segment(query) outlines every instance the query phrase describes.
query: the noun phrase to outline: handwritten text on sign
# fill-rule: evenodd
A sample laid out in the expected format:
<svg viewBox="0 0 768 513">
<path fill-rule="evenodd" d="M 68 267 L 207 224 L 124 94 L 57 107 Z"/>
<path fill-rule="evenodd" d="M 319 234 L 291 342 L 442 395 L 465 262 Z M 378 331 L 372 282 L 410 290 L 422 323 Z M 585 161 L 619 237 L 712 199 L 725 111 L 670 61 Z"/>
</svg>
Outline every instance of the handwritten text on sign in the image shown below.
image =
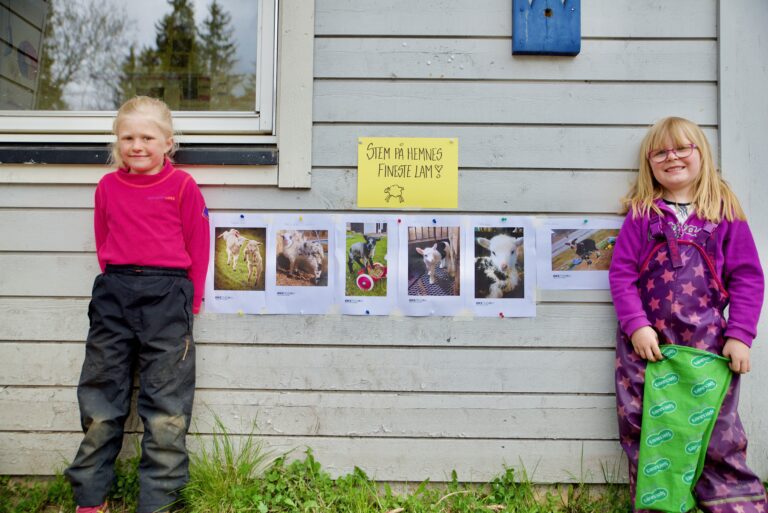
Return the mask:
<svg viewBox="0 0 768 513">
<path fill-rule="evenodd" d="M 409 208 L 458 208 L 458 140 L 443 138 L 373 138 L 361 137 L 358 141 L 358 207 Z"/>
</svg>

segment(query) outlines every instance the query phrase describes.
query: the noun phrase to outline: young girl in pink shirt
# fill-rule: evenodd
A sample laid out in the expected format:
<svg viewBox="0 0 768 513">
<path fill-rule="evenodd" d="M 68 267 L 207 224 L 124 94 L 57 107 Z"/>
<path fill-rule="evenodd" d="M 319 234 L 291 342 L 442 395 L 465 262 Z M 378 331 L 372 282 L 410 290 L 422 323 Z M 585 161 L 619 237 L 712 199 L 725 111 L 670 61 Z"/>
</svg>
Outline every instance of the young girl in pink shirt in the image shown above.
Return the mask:
<svg viewBox="0 0 768 513">
<path fill-rule="evenodd" d="M 102 272 L 95 280 L 89 310 L 90 328 L 86 344 L 86 354 L 77 391 L 84 437 L 76 456 L 65 474 L 73 485 L 78 513 L 107 512 L 106 497 L 114 480 L 114 463 L 122 445 L 124 423 L 129 413 L 134 369 L 139 373 L 138 413 L 144 424 L 139 471 L 140 493 L 137 513 L 165 511 L 178 501 L 178 492 L 188 480 L 188 458 L 184 441 L 190 424 L 195 382 L 195 348 L 192 334 L 193 317 L 200 309 L 209 255 L 209 230 L 207 210 L 200 189 L 189 174 L 174 167 L 171 158 L 176 148 L 170 110 L 162 101 L 147 97 L 136 97 L 126 102 L 118 112 L 112 128 L 117 138 L 112 147 L 112 159 L 119 169 L 104 176 L 96 187 L 94 222 L 97 256 Z"/>
</svg>

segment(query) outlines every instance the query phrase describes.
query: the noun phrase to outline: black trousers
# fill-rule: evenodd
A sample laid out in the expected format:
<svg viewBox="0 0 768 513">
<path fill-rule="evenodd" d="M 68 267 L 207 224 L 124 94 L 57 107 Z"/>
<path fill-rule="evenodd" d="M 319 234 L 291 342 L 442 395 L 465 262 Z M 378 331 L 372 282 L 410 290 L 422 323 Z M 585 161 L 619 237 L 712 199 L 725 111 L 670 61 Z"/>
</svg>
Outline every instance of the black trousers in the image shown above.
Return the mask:
<svg viewBox="0 0 768 513">
<path fill-rule="evenodd" d="M 114 463 L 122 445 L 125 421 L 129 413 L 134 371 L 138 366 L 139 378 L 138 412 L 144 426 L 139 474 L 140 491 L 138 513 L 166 511 L 178 498 L 178 491 L 188 482 L 188 459 L 185 440 L 190 423 L 195 383 L 195 349 L 192 335 L 193 321 L 192 308 L 193 286 L 185 270 L 128 266 L 107 266 L 106 272 L 95 279 L 89 310 L 90 328 L 86 345 L 86 353 L 78 388 L 78 399 L 84 437 L 74 461 L 65 472 L 73 487 L 77 504 L 81 506 L 96 506 L 104 501 L 114 480 Z"/>
</svg>

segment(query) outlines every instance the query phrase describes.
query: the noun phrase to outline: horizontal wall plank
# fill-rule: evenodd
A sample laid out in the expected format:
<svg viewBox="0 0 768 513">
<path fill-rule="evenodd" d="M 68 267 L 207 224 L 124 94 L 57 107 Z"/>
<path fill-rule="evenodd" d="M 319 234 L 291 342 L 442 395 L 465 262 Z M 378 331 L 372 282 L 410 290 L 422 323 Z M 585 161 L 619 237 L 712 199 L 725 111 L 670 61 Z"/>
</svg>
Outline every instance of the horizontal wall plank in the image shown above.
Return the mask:
<svg viewBox="0 0 768 513">
<path fill-rule="evenodd" d="M 198 388 L 335 391 L 447 392 L 496 393 L 611 393 L 614 389 L 612 368 L 615 354 L 610 350 L 585 349 L 581 350 L 495 349 L 459 349 L 354 347 L 285 347 L 200 345 L 197 349 L 197 384 Z M 0 343 L 0 360 L 3 364 L 2 384 L 22 386 L 74 386 L 77 382 L 84 355 L 84 344 L 40 343 L 30 344 Z"/>
<path fill-rule="evenodd" d="M 316 436 L 438 438 L 568 439 L 603 440 L 617 438 L 615 400 L 612 395 L 603 396 L 414 394 L 324 393 L 245 391 L 196 390 L 192 433 L 214 433 L 217 418 L 231 434 L 257 433 L 263 436 Z M 31 431 L 80 432 L 80 421 L 75 388 L 28 388 L 4 387 L 0 392 L 0 431 Z M 133 404 L 133 413 L 127 422 L 127 429 L 138 431 L 142 428 Z"/>
<path fill-rule="evenodd" d="M 28 252 L 32 251 L 95 252 L 95 243 L 93 229 L 93 211 L 89 209 L 69 210 L 32 210 L 14 209 L 12 210 L 0 210 L 0 226 L 5 227 L 0 238 L 0 251 Z"/>
<path fill-rule="evenodd" d="M 656 41 L 652 40 L 583 40 L 581 52 L 577 57 L 533 56 L 511 55 L 511 39 L 431 38 L 361 38 L 316 39 L 315 44 L 315 78 L 419 79 L 497 80 L 612 81 L 645 82 L 649 81 L 712 82 L 717 81 L 717 42 L 709 40 Z"/>
<path fill-rule="evenodd" d="M 476 2 L 461 0 L 394 0 L 387 2 L 372 0 L 317 0 L 315 12 L 315 35 L 376 35 L 395 36 L 415 34 L 437 36 L 484 36 L 511 37 L 511 0 L 484 0 Z M 581 4 L 581 37 L 712 38 L 717 36 L 717 2 L 710 0 L 648 0 L 641 2 L 630 0 L 591 0 Z"/>
<path fill-rule="evenodd" d="M 73 254 L 63 253 L 57 254 L 29 253 L 27 254 L 0 254 L 0 267 L 5 271 L 0 274 L 0 289 L 4 295 L 15 296 L 71 296 L 90 297 L 94 278 L 101 271 L 95 254 Z"/>
<path fill-rule="evenodd" d="M 588 213 L 615 214 L 619 209 L 619 199 L 628 189 L 637 174 L 631 170 L 607 172 L 568 168 L 561 170 L 459 169 L 459 207 L 455 213 L 483 213 L 487 212 L 514 213 Z M 364 210 L 357 207 L 357 172 L 354 164 L 346 169 L 330 168 L 313 170 L 313 185 L 311 189 L 288 191 L 271 188 L 249 187 L 204 186 L 200 188 L 211 212 L 223 211 L 236 212 L 302 211 L 333 212 Z M 0 207 L 12 209 L 93 209 L 93 186 L 17 185 L 0 185 Z M 48 244 L 43 240 L 35 241 L 35 234 L 21 234 L 11 237 L 16 240 L 26 239 L 26 244 Z M 80 241 L 83 236 L 91 237 L 92 229 L 89 221 L 81 226 L 81 234 L 75 238 Z M 32 210 L 23 210 L 24 214 L 9 213 L 18 220 L 29 214 L 30 221 L 35 214 Z M 460 160 L 465 148 L 472 154 L 472 148 L 463 144 L 460 150 Z M 507 160 L 512 158 L 507 150 L 499 149 Z M 556 141 L 552 149 L 557 153 L 560 141 Z M 390 209 L 391 213 L 405 213 L 401 210 Z M 78 222 L 86 222 L 87 216 L 80 217 Z M 487 155 L 484 160 L 494 159 L 494 155 Z M 636 151 L 629 142 L 627 150 Z M 44 229 L 36 225 L 35 232 Z"/>
<path fill-rule="evenodd" d="M 652 84 L 534 83 L 481 83 L 462 81 L 441 82 L 417 81 L 396 82 L 338 81 L 319 81 L 314 86 L 314 122 L 351 123 L 418 123 L 428 119 L 431 123 L 570 124 L 634 124 L 649 125 L 673 112 L 677 115 L 708 125 L 717 124 L 717 86 L 713 84 Z"/>
<path fill-rule="evenodd" d="M 238 315 L 202 313 L 195 320 L 195 340 L 199 343 L 214 344 L 307 345 L 337 345 L 439 347 L 516 347 L 613 348 L 616 319 L 612 304 L 538 304 L 536 318 L 479 318 L 447 320 L 443 317 L 408 318 L 404 317 L 360 316 Z M 0 298 L 0 341 L 83 342 L 88 330 L 87 308 L 89 299 Z"/>
<path fill-rule="evenodd" d="M 0 208 L 93 208 L 94 186 L 90 185 L 26 184 L 14 184 L 0 183 Z"/>
<path fill-rule="evenodd" d="M 398 481 L 419 482 L 426 479 L 436 482 L 450 481 L 451 470 L 456 470 L 459 480 L 465 482 L 487 481 L 504 471 L 504 466 L 527 471 L 528 478 L 538 483 L 573 482 L 604 483 L 603 467 L 612 471 L 609 478 L 622 479 L 626 474 L 626 468 L 619 471 L 620 449 L 617 443 L 612 441 L 468 440 L 420 440 L 376 438 L 271 437 L 264 439 L 265 447 L 274 456 L 290 453 L 291 457 L 301 459 L 305 448 L 312 448 L 315 457 L 332 476 L 346 475 L 358 467 L 364 470 L 371 478 L 382 481 Z M 0 474 L 21 475 L 46 475 L 64 467 L 74 455 L 81 438 L 79 434 L 34 433 L 0 432 Z M 192 438 L 188 442 L 194 452 L 200 443 L 211 444 L 210 437 Z M 129 453 L 134 444 L 123 443 Z"/>
<path fill-rule="evenodd" d="M 459 138 L 459 166 L 474 168 L 509 168 L 532 169 L 544 168 L 569 169 L 636 169 L 640 142 L 647 131 L 646 127 L 558 126 L 457 126 L 435 125 L 382 125 L 365 124 L 355 125 L 335 124 L 314 126 L 313 166 L 356 168 L 358 137 L 430 137 Z M 708 129 L 704 132 L 712 144 L 717 140 L 715 131 Z M 534 196 L 538 201 L 546 197 Z"/>
</svg>

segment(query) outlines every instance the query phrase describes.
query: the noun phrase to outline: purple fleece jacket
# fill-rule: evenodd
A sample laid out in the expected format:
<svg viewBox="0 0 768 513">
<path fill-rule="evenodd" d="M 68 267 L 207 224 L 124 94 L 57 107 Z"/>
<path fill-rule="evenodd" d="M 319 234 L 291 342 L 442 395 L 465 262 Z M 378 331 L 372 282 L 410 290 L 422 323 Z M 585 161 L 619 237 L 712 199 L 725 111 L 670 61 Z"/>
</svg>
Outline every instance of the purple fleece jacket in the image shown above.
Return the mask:
<svg viewBox="0 0 768 513">
<path fill-rule="evenodd" d="M 757 251 L 750 229 L 745 221 L 736 220 L 729 222 L 723 219 L 712 235 L 716 241 L 716 256 L 714 265 L 730 297 L 730 303 L 725 337 L 738 339 L 750 347 L 755 336 L 764 296 L 764 278 Z M 650 216 L 644 216 L 633 219 L 630 211 L 625 219 L 617 240 L 609 272 L 610 288 L 620 327 L 628 336 L 641 327 L 651 325 L 644 311 L 637 287 L 641 267 L 657 243 L 650 235 Z M 693 240 L 705 223 L 694 213 L 688 220 L 683 228 L 683 239 Z M 657 203 L 664 214 L 664 220 L 672 225 L 678 235 L 681 228 L 671 208 L 659 199 Z"/>
</svg>

